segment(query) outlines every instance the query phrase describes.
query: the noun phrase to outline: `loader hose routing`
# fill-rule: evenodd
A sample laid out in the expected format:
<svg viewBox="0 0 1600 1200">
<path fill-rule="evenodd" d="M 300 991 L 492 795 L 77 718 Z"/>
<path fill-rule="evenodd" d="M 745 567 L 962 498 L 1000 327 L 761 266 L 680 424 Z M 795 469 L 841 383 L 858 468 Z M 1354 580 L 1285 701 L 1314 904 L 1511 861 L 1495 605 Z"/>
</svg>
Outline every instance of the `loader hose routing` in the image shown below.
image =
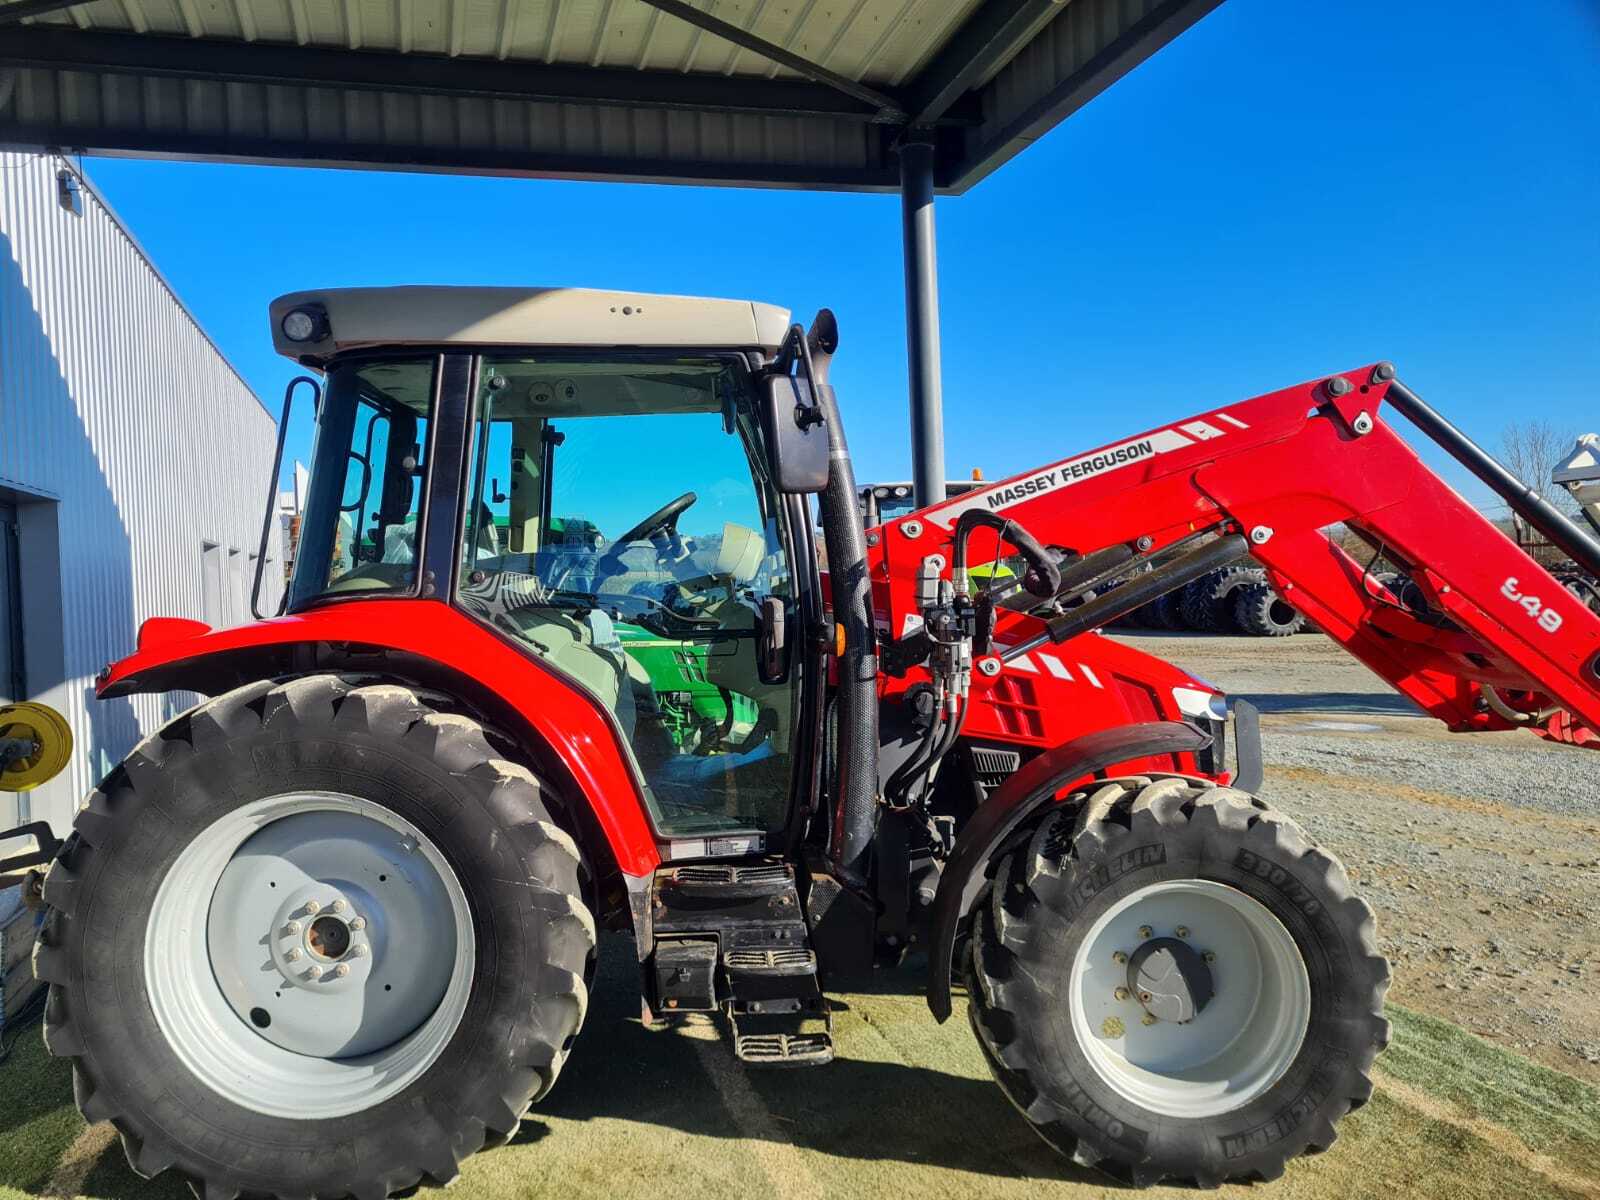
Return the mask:
<svg viewBox="0 0 1600 1200">
<path fill-rule="evenodd" d="M 967 542 L 978 527 L 996 528 L 1001 539 L 1014 545 L 1027 561 L 1030 569 L 1023 578 L 1023 587 L 1035 596 L 1047 599 L 1055 596 L 1061 585 L 1061 569 L 1055 558 L 1037 539 L 1018 523 L 985 509 L 970 509 L 962 513 L 955 526 L 952 553 L 952 579 L 958 593 L 967 591 Z"/>
</svg>

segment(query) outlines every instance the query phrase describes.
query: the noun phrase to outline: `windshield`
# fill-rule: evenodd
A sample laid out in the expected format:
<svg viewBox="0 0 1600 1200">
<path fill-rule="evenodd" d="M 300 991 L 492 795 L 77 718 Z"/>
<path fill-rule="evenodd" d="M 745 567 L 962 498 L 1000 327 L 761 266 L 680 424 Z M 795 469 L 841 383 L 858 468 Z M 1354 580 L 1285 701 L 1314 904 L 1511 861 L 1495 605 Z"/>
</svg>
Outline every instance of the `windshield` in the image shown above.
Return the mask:
<svg viewBox="0 0 1600 1200">
<path fill-rule="evenodd" d="M 331 367 L 317 419 L 310 484 L 291 584 L 291 607 L 326 594 L 411 590 L 417 573 L 417 536 L 433 388 L 434 359 L 429 359 L 336 364 Z"/>
<path fill-rule="evenodd" d="M 686 357 L 595 360 L 496 356 L 482 361 L 457 603 L 580 683 L 612 711 L 639 765 L 658 829 L 676 834 L 779 828 L 786 819 L 796 682 L 765 682 L 757 666 L 758 611 L 771 597 L 793 609 L 790 567 L 783 548 L 778 497 L 767 480 L 746 373 L 738 358 Z M 788 612 L 787 628 L 798 628 L 798 612 Z"/>
</svg>

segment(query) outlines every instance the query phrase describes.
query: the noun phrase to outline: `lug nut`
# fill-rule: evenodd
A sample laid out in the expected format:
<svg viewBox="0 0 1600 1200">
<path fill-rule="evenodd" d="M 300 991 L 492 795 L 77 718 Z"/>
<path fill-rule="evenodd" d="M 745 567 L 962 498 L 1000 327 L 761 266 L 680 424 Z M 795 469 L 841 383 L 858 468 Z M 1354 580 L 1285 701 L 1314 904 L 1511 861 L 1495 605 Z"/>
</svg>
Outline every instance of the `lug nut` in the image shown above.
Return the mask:
<svg viewBox="0 0 1600 1200">
<path fill-rule="evenodd" d="M 356 916 L 348 923 L 351 929 L 357 931 L 364 929 L 366 925 L 364 917 Z"/>
<path fill-rule="evenodd" d="M 1216 954 L 1212 951 L 1207 950 L 1203 954 L 1203 961 L 1209 964 L 1216 962 Z"/>
<path fill-rule="evenodd" d="M 342 913 L 348 907 L 346 903 L 341 897 L 333 901 L 330 906 L 332 912 L 337 913 Z"/>
<path fill-rule="evenodd" d="M 301 951 L 297 948 L 291 948 L 285 952 L 286 961 L 297 961 L 301 956 Z"/>
<path fill-rule="evenodd" d="M 1141 1019 L 1141 1024 L 1145 1026 L 1152 1026 L 1157 1022 L 1157 1018 L 1152 1014 L 1146 1012 Z"/>
<path fill-rule="evenodd" d="M 1114 998 L 1119 1002 L 1128 1000 L 1131 991 L 1126 987 L 1117 987 L 1114 992 Z"/>
<path fill-rule="evenodd" d="M 365 957 L 368 953 L 368 947 L 364 944 L 356 944 L 350 951 L 351 957 L 358 958 Z"/>
<path fill-rule="evenodd" d="M 304 911 L 309 915 L 316 915 L 321 909 L 321 905 L 316 899 L 308 899 L 304 905 Z"/>
<path fill-rule="evenodd" d="M 1128 960 L 1128 955 L 1120 950 L 1113 953 L 1113 961 L 1118 964 L 1125 964 Z"/>
<path fill-rule="evenodd" d="M 293 936 L 300 933 L 302 927 L 299 921 L 295 920 L 289 920 L 283 928 L 283 932 L 284 936 Z"/>
<path fill-rule="evenodd" d="M 1177 938 L 1182 939 L 1186 939 L 1190 932 L 1187 926 L 1180 925 L 1175 928 L 1174 933 Z"/>
<path fill-rule="evenodd" d="M 322 966 L 314 964 L 309 967 L 307 974 L 310 979 L 319 979 L 323 972 Z"/>
<path fill-rule="evenodd" d="M 334 975 L 339 978 L 344 978 L 349 975 L 350 969 L 348 963 L 340 963 L 334 969 Z"/>
<path fill-rule="evenodd" d="M 1147 925 L 1139 926 L 1138 934 L 1141 939 L 1149 939 L 1153 934 L 1153 928 Z"/>
</svg>

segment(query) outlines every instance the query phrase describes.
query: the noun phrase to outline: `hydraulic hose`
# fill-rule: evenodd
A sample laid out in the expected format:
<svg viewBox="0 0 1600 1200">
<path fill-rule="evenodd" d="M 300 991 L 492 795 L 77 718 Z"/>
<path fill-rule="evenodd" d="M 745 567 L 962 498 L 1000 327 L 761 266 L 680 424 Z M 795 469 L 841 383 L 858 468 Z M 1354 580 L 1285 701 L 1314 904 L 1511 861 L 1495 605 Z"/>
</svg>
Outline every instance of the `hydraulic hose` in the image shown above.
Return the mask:
<svg viewBox="0 0 1600 1200">
<path fill-rule="evenodd" d="M 885 793 L 890 802 L 903 807 L 904 798 L 918 775 L 926 772 L 936 760 L 947 722 L 941 705 L 935 712 L 915 751 L 893 773 L 885 785 Z"/>
<path fill-rule="evenodd" d="M 967 559 L 967 543 L 973 531 L 980 526 L 996 529 L 1002 539 L 1014 545 L 1031 566 L 1022 584 L 1031 593 L 1042 598 L 1053 597 L 1060 588 L 1061 571 L 1053 556 L 1022 526 L 985 509 L 967 509 L 958 519 L 953 534 L 952 569 L 958 590 L 965 590 Z"/>
</svg>

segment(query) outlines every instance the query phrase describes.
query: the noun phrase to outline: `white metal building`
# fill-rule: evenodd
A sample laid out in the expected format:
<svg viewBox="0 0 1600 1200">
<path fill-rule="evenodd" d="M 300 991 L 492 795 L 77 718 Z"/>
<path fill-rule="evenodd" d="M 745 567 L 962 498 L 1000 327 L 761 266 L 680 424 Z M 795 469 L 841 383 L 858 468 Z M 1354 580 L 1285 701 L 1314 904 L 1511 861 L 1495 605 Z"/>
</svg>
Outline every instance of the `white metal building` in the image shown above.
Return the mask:
<svg viewBox="0 0 1600 1200">
<path fill-rule="evenodd" d="M 28 819 L 48 819 L 63 835 L 80 798 L 141 737 L 171 715 L 179 701 L 155 696 L 100 702 L 93 697 L 93 678 L 105 663 L 133 651 L 138 624 L 150 616 L 183 616 L 222 626 L 249 620 L 249 595 L 275 443 L 275 421 L 189 313 L 125 227 L 70 161 L 52 155 L 0 153 L 0 703 L 16 697 L 44 702 L 68 716 L 76 742 L 70 770 L 30 795 L 0 792 L 0 828 Z M 281 587 L 282 565 L 272 561 L 266 572 L 263 600 L 275 605 Z"/>
</svg>

